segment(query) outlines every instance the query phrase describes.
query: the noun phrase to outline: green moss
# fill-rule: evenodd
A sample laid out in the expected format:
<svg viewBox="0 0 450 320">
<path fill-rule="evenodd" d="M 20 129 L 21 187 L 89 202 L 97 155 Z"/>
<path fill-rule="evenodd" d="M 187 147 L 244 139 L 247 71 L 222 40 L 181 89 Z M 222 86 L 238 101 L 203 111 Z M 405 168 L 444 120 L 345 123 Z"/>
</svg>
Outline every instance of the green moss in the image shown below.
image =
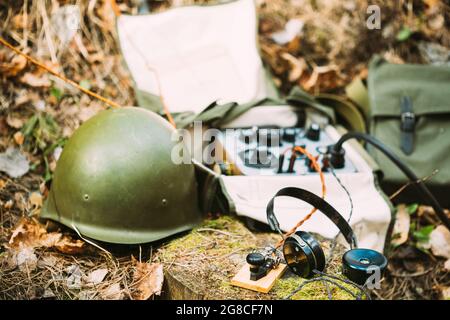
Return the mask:
<svg viewBox="0 0 450 320">
<path fill-rule="evenodd" d="M 232 296 L 239 293 L 240 288 L 239 290 L 237 287 L 233 286 L 232 286 L 230 282 L 225 280 L 221 280 L 219 286 L 219 290 L 222 292 L 223 296 Z"/>
<path fill-rule="evenodd" d="M 198 253 L 206 253 L 210 256 L 220 256 L 228 254 L 239 249 L 249 249 L 253 246 L 243 237 L 248 231 L 243 224 L 229 216 L 222 216 L 216 219 L 210 219 L 206 220 L 198 227 L 194 229 L 189 233 L 182 237 L 174 240 L 167 244 L 160 252 L 162 260 L 173 260 L 177 255 L 194 250 Z M 213 230 L 222 230 L 227 233 L 221 234 L 215 234 Z"/>
<path fill-rule="evenodd" d="M 238 222 L 230 216 L 220 216 L 219 218 L 215 219 L 209 219 L 205 220 L 201 226 L 196 229 L 203 228 L 210 228 L 222 230 L 227 229 L 225 230 L 232 231 L 229 227 L 237 224 Z"/>
<path fill-rule="evenodd" d="M 174 259 L 179 251 L 184 250 L 191 250 L 195 249 L 199 252 L 205 251 L 201 246 L 204 241 L 202 238 L 195 233 L 192 232 L 187 235 L 181 238 L 172 241 L 168 244 L 165 247 L 161 252 L 163 260 L 170 260 Z"/>
</svg>

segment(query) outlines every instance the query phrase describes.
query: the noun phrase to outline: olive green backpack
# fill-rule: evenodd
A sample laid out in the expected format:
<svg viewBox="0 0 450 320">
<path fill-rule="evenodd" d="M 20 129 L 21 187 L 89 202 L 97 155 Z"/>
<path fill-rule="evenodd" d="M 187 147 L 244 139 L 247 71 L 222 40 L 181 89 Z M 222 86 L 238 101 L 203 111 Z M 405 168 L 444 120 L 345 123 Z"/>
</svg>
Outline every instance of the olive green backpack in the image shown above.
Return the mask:
<svg viewBox="0 0 450 320">
<path fill-rule="evenodd" d="M 386 144 L 405 162 L 411 167 L 418 177 L 427 178 L 426 182 L 444 207 L 450 207 L 450 66 L 392 64 L 387 62 L 379 57 L 375 57 L 370 63 L 368 81 L 368 91 L 370 108 L 368 118 L 370 134 Z M 408 182 L 407 178 L 389 161 L 378 151 L 368 148 L 370 152 L 379 165 L 384 175 L 383 184 L 386 191 L 390 194 Z M 410 202 L 419 201 L 416 194 L 414 188 L 407 188 L 400 195 L 399 200 Z"/>
</svg>

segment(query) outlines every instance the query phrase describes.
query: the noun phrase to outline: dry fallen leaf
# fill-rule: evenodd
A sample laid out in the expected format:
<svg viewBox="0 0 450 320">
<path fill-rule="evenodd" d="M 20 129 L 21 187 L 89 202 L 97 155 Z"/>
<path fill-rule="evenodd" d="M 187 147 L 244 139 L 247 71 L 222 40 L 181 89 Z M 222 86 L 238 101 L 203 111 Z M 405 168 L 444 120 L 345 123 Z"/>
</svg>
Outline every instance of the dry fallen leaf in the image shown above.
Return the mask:
<svg viewBox="0 0 450 320">
<path fill-rule="evenodd" d="M 56 247 L 56 248 L 68 245 L 76 246 L 80 248 L 83 246 L 77 242 L 85 243 L 79 240 L 73 240 L 66 236 L 62 236 L 62 234 L 57 232 L 52 232 L 48 233 L 44 226 L 34 219 L 28 219 L 24 218 L 19 223 L 14 230 L 9 241 L 8 246 L 11 249 L 28 246 L 32 248 L 43 247 Z"/>
<path fill-rule="evenodd" d="M 100 293 L 101 297 L 106 300 L 121 300 L 123 296 L 122 291 L 122 290 L 119 283 L 114 283 L 116 284 L 111 285 L 101 292 Z"/>
<path fill-rule="evenodd" d="M 419 205 L 418 209 L 417 210 L 417 216 L 419 217 L 423 217 L 425 215 L 435 215 L 434 210 L 431 206 Z"/>
<path fill-rule="evenodd" d="M 57 164 L 55 160 L 51 160 L 49 163 L 49 168 L 51 172 L 55 172 L 56 168 L 56 164 Z"/>
<path fill-rule="evenodd" d="M 397 53 L 392 50 L 388 50 L 390 51 L 386 51 L 383 55 L 383 58 L 389 62 L 391 63 L 398 64 L 404 64 L 405 62 Z"/>
<path fill-rule="evenodd" d="M 38 208 L 42 207 L 43 199 L 42 201 L 42 196 L 41 194 L 37 192 L 32 192 L 29 197 L 29 201 L 32 206 L 36 208 Z"/>
<path fill-rule="evenodd" d="M 24 194 L 21 192 L 17 192 L 14 194 L 14 198 L 15 204 L 20 211 L 24 211 L 27 210 L 28 204 L 27 199 L 25 199 Z"/>
<path fill-rule="evenodd" d="M 47 232 L 44 226 L 34 219 L 22 218 L 13 231 L 9 241 L 6 246 L 10 257 L 11 267 L 19 266 L 22 271 L 23 265 L 35 267 L 38 262 L 33 249 L 42 247 L 53 248 L 61 252 L 68 254 L 77 254 L 84 251 L 84 242 L 80 240 L 75 240 L 58 232 Z"/>
<path fill-rule="evenodd" d="M 4 204 L 4 208 L 7 209 L 11 209 L 14 204 L 14 201 L 11 199 L 10 199 Z"/>
<path fill-rule="evenodd" d="M 87 283 L 92 284 L 97 284 L 101 283 L 104 279 L 107 273 L 108 273 L 108 269 L 104 268 L 103 268 L 92 271 L 90 274 L 89 274 L 86 280 Z"/>
<path fill-rule="evenodd" d="M 66 279 L 66 283 L 69 289 L 80 289 L 81 287 L 81 280 L 83 275 L 81 270 L 79 266 L 77 265 L 70 265 L 66 270 L 67 274 L 68 272 L 68 276 Z"/>
<path fill-rule="evenodd" d="M 431 232 L 430 237 L 431 250 L 434 256 L 440 256 L 445 258 L 450 259 L 450 232 L 444 225 L 439 225 Z"/>
<path fill-rule="evenodd" d="M 34 102 L 40 99 L 39 95 L 36 92 L 32 92 L 24 90 L 21 90 L 17 92 L 17 95 L 15 99 L 14 100 L 15 105 L 18 106 L 22 105 L 27 103 Z"/>
<path fill-rule="evenodd" d="M 20 177 L 27 173 L 30 167 L 27 157 L 17 148 L 9 147 L 6 151 L 0 154 L 0 171 L 6 172 L 10 177 L 15 178 Z"/>
<path fill-rule="evenodd" d="M 300 78 L 303 72 L 303 71 L 307 69 L 306 61 L 302 58 L 297 58 L 292 55 L 288 53 L 283 53 L 282 52 L 281 57 L 290 63 L 291 67 L 289 74 L 288 79 L 290 82 L 294 82 Z"/>
<path fill-rule="evenodd" d="M 101 62 L 103 61 L 105 57 L 103 52 L 100 51 L 98 52 L 89 53 L 87 59 L 90 64 L 95 64 L 93 63 Z"/>
<path fill-rule="evenodd" d="M 8 243 L 8 248 L 17 248 L 21 246 L 35 247 L 39 247 L 40 245 L 41 238 L 47 233 L 45 228 L 34 219 L 30 219 L 22 218 L 14 229 Z"/>
<path fill-rule="evenodd" d="M 21 82 L 28 85 L 32 87 L 49 87 L 51 86 L 51 82 L 48 76 L 44 75 L 38 76 L 32 73 L 27 73 L 19 79 Z"/>
<path fill-rule="evenodd" d="M 27 25 L 27 19 L 26 19 L 24 14 L 17 14 L 11 19 L 15 29 L 24 29 Z"/>
<path fill-rule="evenodd" d="M 442 298 L 445 300 L 449 300 L 450 298 L 450 287 L 444 287 L 441 292 L 442 294 Z"/>
<path fill-rule="evenodd" d="M 61 233 L 53 232 L 49 233 L 46 233 L 44 236 L 43 235 L 39 241 L 39 246 L 37 247 L 47 247 L 49 248 L 57 246 L 60 241 L 62 236 Z"/>
<path fill-rule="evenodd" d="M 439 14 L 428 21 L 428 23 L 429 27 L 433 30 L 439 30 L 443 28 L 445 24 L 445 19 L 443 15 L 441 14 Z"/>
<path fill-rule="evenodd" d="M 300 85 L 308 92 L 314 88 L 324 89 L 323 88 L 331 89 L 336 87 L 340 78 L 338 71 L 338 67 L 335 65 L 328 65 L 324 66 L 314 66 L 311 75 L 308 77 L 301 77 L 299 81 Z"/>
<path fill-rule="evenodd" d="M 295 37 L 300 35 L 304 26 L 304 22 L 302 20 L 298 19 L 290 19 L 286 24 L 283 30 L 279 31 L 276 32 L 271 35 L 272 40 L 276 42 L 276 43 L 280 45 L 284 45 L 288 43 L 294 39 Z"/>
<path fill-rule="evenodd" d="M 12 56 L 10 60 L 6 57 L 0 54 L 0 74 L 1 74 L 6 77 L 13 77 L 15 76 L 24 69 L 27 63 L 27 60 L 23 56 L 17 55 Z"/>
<path fill-rule="evenodd" d="M 95 290 L 83 290 L 78 293 L 78 300 L 82 300 L 80 301 L 87 300 L 94 300 L 96 296 L 99 293 Z"/>
<path fill-rule="evenodd" d="M 444 269 L 445 267 L 446 271 L 450 271 L 450 259 L 447 259 L 444 264 Z"/>
<path fill-rule="evenodd" d="M 8 115 L 6 119 L 7 125 L 15 129 L 20 129 L 24 125 L 24 121 L 21 119 L 12 117 L 11 115 Z"/>
<path fill-rule="evenodd" d="M 25 136 L 24 138 L 24 136 L 22 132 L 21 131 L 17 131 L 14 135 L 13 137 L 15 142 L 16 142 L 17 145 L 21 146 L 23 144 Z"/>
<path fill-rule="evenodd" d="M 53 255 L 44 255 L 38 262 L 38 267 L 42 268 L 49 267 L 53 267 L 57 265 L 59 260 L 58 258 Z"/>
<path fill-rule="evenodd" d="M 62 253 L 74 255 L 72 254 L 80 254 L 84 252 L 85 248 L 85 243 L 81 240 L 77 239 L 73 239 L 67 236 L 63 236 L 54 246 L 55 249 Z"/>
<path fill-rule="evenodd" d="M 56 296 L 51 289 L 47 288 L 46 290 L 45 288 L 44 294 L 40 297 L 44 299 L 49 299 L 57 297 Z"/>
<path fill-rule="evenodd" d="M 397 246 L 398 246 L 404 243 L 408 240 L 408 237 L 410 225 L 410 216 L 407 211 L 406 206 L 402 204 L 398 206 L 398 208 L 395 222 L 393 232 L 393 238 L 391 241 L 392 245 Z"/>
<path fill-rule="evenodd" d="M 104 109 L 100 104 L 96 103 L 91 103 L 89 106 L 85 107 L 81 107 L 78 112 L 78 118 L 83 122 L 87 121 L 89 119 L 98 113 L 98 112 L 103 110 Z"/>
<path fill-rule="evenodd" d="M 133 277 L 133 282 L 135 285 L 134 291 L 132 295 L 133 299 L 140 300 L 145 300 L 149 299 L 152 295 L 160 295 L 161 293 L 164 278 L 163 269 L 163 265 L 158 263 L 143 263 L 139 262 L 133 258 L 133 261 L 135 265 L 135 271 Z"/>
<path fill-rule="evenodd" d="M 34 252 L 33 248 L 29 247 L 23 247 L 13 255 L 13 259 L 15 259 L 15 263 L 19 268 L 21 271 L 25 272 L 29 271 L 33 271 L 37 266 L 38 259 Z"/>
<path fill-rule="evenodd" d="M 433 7 L 438 5 L 441 1 L 442 0 L 423 0 L 424 3 L 429 7 Z"/>
</svg>

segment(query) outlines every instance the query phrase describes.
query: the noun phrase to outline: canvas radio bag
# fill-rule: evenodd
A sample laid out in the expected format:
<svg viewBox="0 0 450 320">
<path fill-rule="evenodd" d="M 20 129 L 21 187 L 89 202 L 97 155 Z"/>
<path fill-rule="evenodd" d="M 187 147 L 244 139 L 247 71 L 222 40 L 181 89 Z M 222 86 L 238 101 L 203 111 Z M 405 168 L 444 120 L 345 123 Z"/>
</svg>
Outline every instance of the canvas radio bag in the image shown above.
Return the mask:
<svg viewBox="0 0 450 320">
<path fill-rule="evenodd" d="M 369 69 L 368 84 L 368 89 L 370 108 L 369 122 L 370 134 L 388 145 L 416 174 L 420 178 L 430 177 L 425 182 L 445 207 L 450 207 L 450 70 L 450 66 L 399 64 L 392 64 L 379 57 L 375 57 L 371 62 Z M 374 157 L 383 173 L 383 186 L 389 194 L 409 181 L 405 175 L 380 152 L 368 146 L 369 153 Z M 414 188 L 407 188 L 397 200 L 418 201 Z"/>
</svg>

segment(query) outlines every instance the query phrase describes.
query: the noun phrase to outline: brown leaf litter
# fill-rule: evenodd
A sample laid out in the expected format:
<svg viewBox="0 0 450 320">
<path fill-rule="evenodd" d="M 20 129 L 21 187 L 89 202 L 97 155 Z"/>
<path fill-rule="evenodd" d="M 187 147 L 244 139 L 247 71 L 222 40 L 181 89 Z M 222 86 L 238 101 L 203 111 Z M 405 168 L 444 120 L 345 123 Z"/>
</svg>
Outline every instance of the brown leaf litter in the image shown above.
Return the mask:
<svg viewBox="0 0 450 320">
<path fill-rule="evenodd" d="M 134 290 L 132 294 L 133 299 L 140 300 L 146 300 L 155 295 L 159 296 L 161 294 L 163 282 L 164 280 L 163 265 L 159 263 L 144 263 L 140 262 L 133 257 L 132 256 L 132 261 L 134 265 L 135 270 L 133 276 L 133 280 Z"/>
<path fill-rule="evenodd" d="M 14 77 L 22 71 L 27 65 L 27 61 L 24 57 L 16 55 L 12 53 L 8 50 L 0 50 L 0 74 L 6 78 L 10 77 Z"/>
<path fill-rule="evenodd" d="M 47 232 L 46 228 L 35 219 L 22 218 L 14 229 L 6 248 L 8 249 L 7 256 L 8 264 L 10 268 L 18 267 L 22 271 L 26 270 L 31 271 L 35 269 L 38 261 L 36 256 L 34 250 L 38 248 L 53 248 L 62 253 L 71 254 L 79 254 L 84 252 L 85 248 L 85 243 L 80 240 L 71 238 L 58 232 Z"/>
</svg>

